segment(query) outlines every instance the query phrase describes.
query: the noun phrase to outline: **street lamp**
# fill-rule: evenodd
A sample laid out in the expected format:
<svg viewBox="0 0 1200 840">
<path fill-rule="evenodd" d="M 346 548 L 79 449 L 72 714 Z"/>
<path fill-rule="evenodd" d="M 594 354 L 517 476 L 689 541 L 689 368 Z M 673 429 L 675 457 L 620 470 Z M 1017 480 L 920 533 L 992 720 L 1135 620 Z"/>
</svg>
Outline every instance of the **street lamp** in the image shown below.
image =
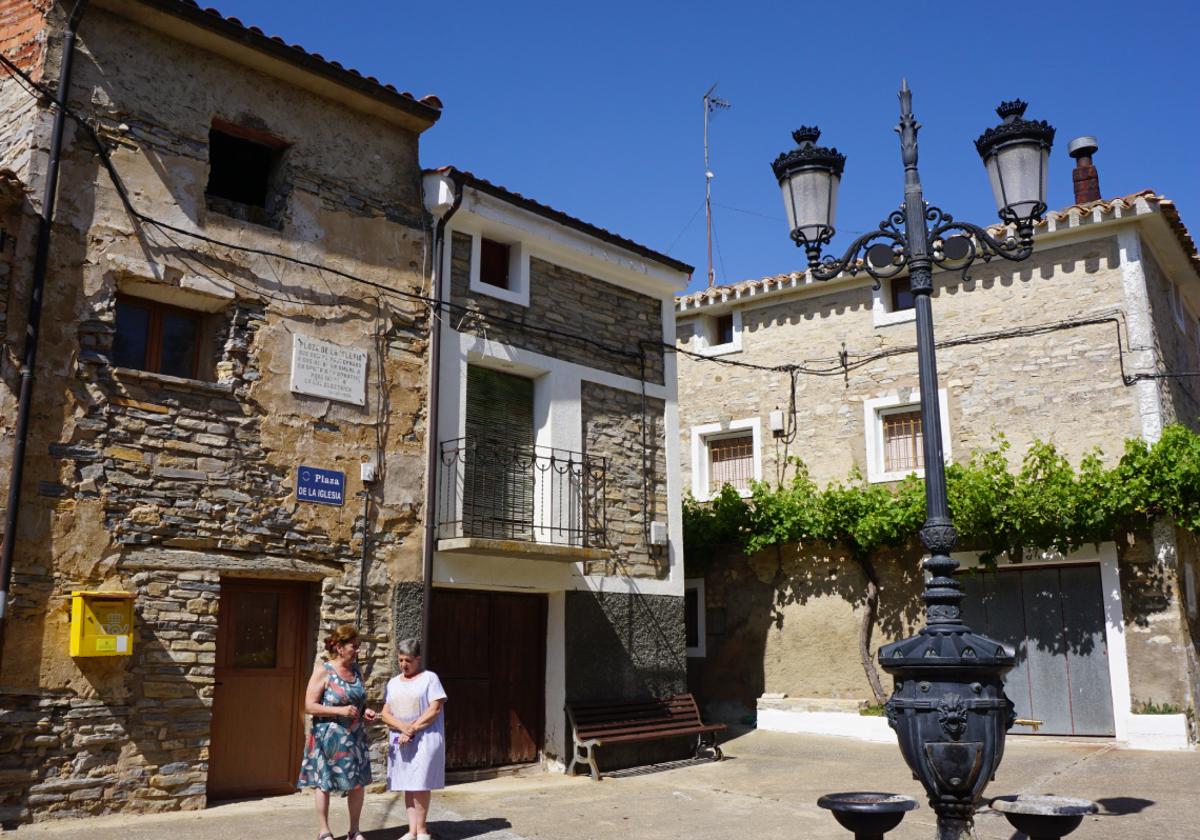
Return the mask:
<svg viewBox="0 0 1200 840">
<path fill-rule="evenodd" d="M 815 146 L 820 131 L 805 127 L 794 133 L 798 148 L 777 158 L 772 167 L 783 192 L 793 241 L 806 251 L 810 275 L 818 280 L 865 271 L 879 283 L 907 269 L 915 305 L 927 516 L 919 535 L 930 556 L 924 562 L 926 623 L 916 636 L 883 646 L 878 654 L 881 667 L 895 678 L 895 688 L 884 708 L 907 764 L 925 788 L 938 818 L 938 840 L 964 840 L 970 836 L 974 811 L 1002 758 L 1005 734 L 1015 721 L 1014 705 L 1004 692 L 1002 676 L 1015 665 L 1014 653 L 999 642 L 971 631 L 961 618 L 962 588 L 953 575 L 959 564 L 949 555 L 958 537 L 949 515 L 941 433 L 931 301 L 933 266 L 966 272 L 976 259 L 1024 260 L 1033 253 L 1033 229 L 1045 211 L 1046 166 L 1055 130 L 1045 122 L 1024 120 L 1025 102 L 1004 102 L 997 110 L 1003 121 L 975 141 L 991 183 L 1003 229 L 996 237 L 980 226 L 958 220 L 924 202 L 917 166 L 917 132 L 920 127 L 911 110 L 911 93 L 905 80 L 900 88 L 900 145 L 905 172 L 904 203 L 877 227 L 854 241 L 841 258 L 821 257 L 821 248 L 833 238 L 837 190 L 846 159 L 834 149 Z"/>
</svg>

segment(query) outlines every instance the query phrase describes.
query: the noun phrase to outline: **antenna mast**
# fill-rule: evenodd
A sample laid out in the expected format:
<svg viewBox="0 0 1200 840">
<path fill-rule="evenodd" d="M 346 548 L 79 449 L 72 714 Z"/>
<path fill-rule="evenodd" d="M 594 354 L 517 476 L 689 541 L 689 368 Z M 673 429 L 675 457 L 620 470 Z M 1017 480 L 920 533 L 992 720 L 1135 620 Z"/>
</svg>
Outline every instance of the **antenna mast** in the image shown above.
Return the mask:
<svg viewBox="0 0 1200 840">
<path fill-rule="evenodd" d="M 708 277 L 708 286 L 712 287 L 715 282 L 712 254 L 711 184 L 714 174 L 709 167 L 709 145 L 708 140 L 709 114 L 718 109 L 726 109 L 730 107 L 730 103 L 713 95 L 718 83 L 714 83 L 703 96 L 704 112 L 704 158 L 706 187 L 705 192 L 706 227 Z"/>
</svg>

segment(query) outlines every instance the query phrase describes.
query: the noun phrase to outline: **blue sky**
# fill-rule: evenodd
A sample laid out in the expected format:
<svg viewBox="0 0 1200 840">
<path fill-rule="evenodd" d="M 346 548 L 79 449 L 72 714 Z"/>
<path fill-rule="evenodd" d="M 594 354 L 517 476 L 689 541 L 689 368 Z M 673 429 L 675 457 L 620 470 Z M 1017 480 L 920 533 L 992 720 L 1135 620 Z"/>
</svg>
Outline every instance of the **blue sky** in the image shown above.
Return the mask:
<svg viewBox="0 0 1200 840">
<path fill-rule="evenodd" d="M 1048 203 L 1055 208 L 1073 203 L 1067 141 L 1084 133 L 1098 136 L 1097 165 L 1105 198 L 1151 187 L 1173 199 L 1194 232 L 1200 234 L 1200 49 L 1200 5 L 1185 0 L 1075 3 L 824 3 L 608 2 L 592 4 L 530 2 L 338 3 L 309 0 L 210 0 L 222 12 L 418 95 L 436 93 L 446 105 L 442 119 L 421 141 L 423 166 L 452 164 L 697 266 L 692 289 L 705 285 L 704 191 L 701 96 L 714 81 L 732 109 L 718 113 L 711 124 L 716 282 L 732 282 L 803 268 L 803 255 L 788 240 L 781 199 L 768 163 L 793 144 L 789 132 L 801 124 L 818 124 L 825 142 L 847 154 L 834 247 L 877 225 L 901 200 L 896 91 L 902 75 L 910 80 L 920 131 L 921 172 L 927 200 L 959 218 L 986 224 L 996 218 L 986 178 L 971 141 L 998 120 L 992 110 L 1001 100 L 1019 97 L 1031 103 L 1026 117 L 1048 120 L 1059 129 L 1052 157 Z"/>
</svg>

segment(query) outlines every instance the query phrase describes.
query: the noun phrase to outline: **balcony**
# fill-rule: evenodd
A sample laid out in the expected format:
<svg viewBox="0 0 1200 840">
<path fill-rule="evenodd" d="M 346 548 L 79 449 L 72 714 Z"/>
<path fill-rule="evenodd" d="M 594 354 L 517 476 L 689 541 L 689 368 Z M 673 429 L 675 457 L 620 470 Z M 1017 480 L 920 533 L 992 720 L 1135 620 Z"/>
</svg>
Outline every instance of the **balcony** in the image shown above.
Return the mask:
<svg viewBox="0 0 1200 840">
<path fill-rule="evenodd" d="M 516 557 L 567 562 L 607 559 L 605 492 L 607 459 L 551 447 L 511 445 L 461 438 L 440 443 L 438 483 L 438 551 L 496 557 Z"/>
</svg>

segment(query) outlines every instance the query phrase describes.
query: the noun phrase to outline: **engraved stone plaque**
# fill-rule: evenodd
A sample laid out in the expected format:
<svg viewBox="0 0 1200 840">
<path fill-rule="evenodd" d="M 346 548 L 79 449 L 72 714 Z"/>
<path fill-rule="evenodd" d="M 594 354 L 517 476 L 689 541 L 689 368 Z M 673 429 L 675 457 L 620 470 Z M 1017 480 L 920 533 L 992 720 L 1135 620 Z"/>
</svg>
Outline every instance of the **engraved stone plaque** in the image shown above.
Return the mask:
<svg viewBox="0 0 1200 840">
<path fill-rule="evenodd" d="M 301 335 L 294 334 L 291 374 L 291 392 L 326 398 L 356 405 L 365 405 L 366 374 L 368 354 L 364 351 Z"/>
</svg>

